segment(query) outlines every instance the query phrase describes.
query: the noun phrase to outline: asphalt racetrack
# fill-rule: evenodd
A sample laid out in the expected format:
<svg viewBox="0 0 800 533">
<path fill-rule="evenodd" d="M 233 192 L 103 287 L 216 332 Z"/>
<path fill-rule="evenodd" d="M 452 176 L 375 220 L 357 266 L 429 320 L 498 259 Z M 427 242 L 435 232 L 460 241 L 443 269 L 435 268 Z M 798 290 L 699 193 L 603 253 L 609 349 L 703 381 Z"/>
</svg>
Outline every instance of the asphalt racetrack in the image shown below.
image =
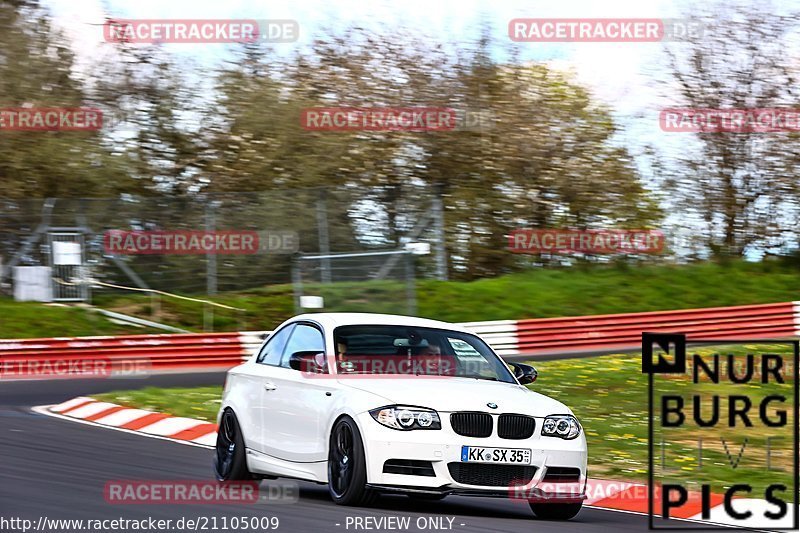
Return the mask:
<svg viewBox="0 0 800 533">
<path fill-rule="evenodd" d="M 171 519 L 175 524 L 177 520 L 217 517 L 217 531 L 223 531 L 221 517 L 278 517 L 278 531 L 293 532 L 395 531 L 399 529 L 376 527 L 382 517 L 411 517 L 407 531 L 519 532 L 524 531 L 547 532 L 551 531 L 616 532 L 647 530 L 647 516 L 585 508 L 570 522 L 536 520 L 526 504 L 507 499 L 452 496 L 437 502 L 414 501 L 403 495 L 383 495 L 372 508 L 351 508 L 333 505 L 325 486 L 300 481 L 299 500 L 293 503 L 276 503 L 197 505 L 123 505 L 106 503 L 103 489 L 108 481 L 129 480 L 212 480 L 212 450 L 78 423 L 37 414 L 30 410 L 33 406 L 59 403 L 77 396 L 112 390 L 139 388 L 147 386 L 185 386 L 223 384 L 223 373 L 160 374 L 141 379 L 26 381 L 0 382 L 0 413 L 3 437 L 0 441 L 0 517 L 27 519 L 38 527 L 40 518 L 53 519 Z M 23 531 L 12 524 L 0 522 L 0 532 Z M 43 528 L 44 533 L 79 530 L 73 528 Z M 369 522 L 356 522 L 357 517 L 371 517 Z M 444 529 L 434 529 L 434 524 L 441 524 Z M 264 480 L 261 487 L 273 482 Z"/>
</svg>

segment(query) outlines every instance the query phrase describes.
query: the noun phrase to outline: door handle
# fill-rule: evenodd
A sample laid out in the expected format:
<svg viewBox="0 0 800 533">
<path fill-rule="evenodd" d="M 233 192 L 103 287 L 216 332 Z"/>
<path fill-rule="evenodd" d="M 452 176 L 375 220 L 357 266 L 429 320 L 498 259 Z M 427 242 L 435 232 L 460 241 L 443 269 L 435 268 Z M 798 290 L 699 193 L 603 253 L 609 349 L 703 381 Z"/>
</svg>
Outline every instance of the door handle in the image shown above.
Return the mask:
<svg viewBox="0 0 800 533">
<path fill-rule="evenodd" d="M 271 382 L 265 382 L 264 385 L 263 384 L 265 390 L 270 391 L 275 390 L 277 389 L 276 385 Z"/>
</svg>

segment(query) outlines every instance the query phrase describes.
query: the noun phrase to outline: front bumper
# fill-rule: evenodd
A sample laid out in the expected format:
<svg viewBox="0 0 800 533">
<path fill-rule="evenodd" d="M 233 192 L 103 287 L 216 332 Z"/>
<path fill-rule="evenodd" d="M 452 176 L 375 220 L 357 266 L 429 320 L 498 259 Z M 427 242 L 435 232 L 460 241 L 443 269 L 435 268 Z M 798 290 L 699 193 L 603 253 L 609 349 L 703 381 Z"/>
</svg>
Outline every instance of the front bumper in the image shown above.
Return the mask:
<svg viewBox="0 0 800 533">
<path fill-rule="evenodd" d="M 585 437 L 581 434 L 578 438 L 568 441 L 552 437 L 543 437 L 539 434 L 543 418 L 537 418 L 536 430 L 531 438 L 519 440 L 498 438 L 495 430 L 492 436 L 485 438 L 464 437 L 455 433 L 449 424 L 449 413 L 440 413 L 442 420 L 442 430 L 400 431 L 385 427 L 375 421 L 368 412 L 359 416 L 366 457 L 368 485 L 381 490 L 438 494 L 460 494 L 504 497 L 546 501 L 575 502 L 585 499 L 587 452 Z M 518 448 L 531 450 L 531 464 L 497 469 L 490 463 L 461 463 L 461 446 L 476 446 L 496 448 Z M 383 472 L 386 461 L 408 460 L 430 462 L 433 475 L 413 475 Z M 573 482 L 552 482 L 547 474 L 550 467 L 579 469 L 579 478 Z M 483 469 L 493 469 L 488 477 L 483 475 L 466 480 L 462 468 L 479 472 Z M 498 476 L 493 475 L 495 470 L 501 470 Z M 458 465 L 470 464 L 467 468 Z M 534 468 L 533 476 L 528 476 Z"/>
</svg>

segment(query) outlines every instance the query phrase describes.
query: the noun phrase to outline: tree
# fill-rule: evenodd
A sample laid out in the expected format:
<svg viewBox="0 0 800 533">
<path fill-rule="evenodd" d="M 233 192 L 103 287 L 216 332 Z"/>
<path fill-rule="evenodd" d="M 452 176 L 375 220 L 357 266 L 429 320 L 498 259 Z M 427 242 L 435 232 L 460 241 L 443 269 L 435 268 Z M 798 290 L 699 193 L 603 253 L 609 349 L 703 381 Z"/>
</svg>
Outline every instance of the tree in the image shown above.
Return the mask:
<svg viewBox="0 0 800 533">
<path fill-rule="evenodd" d="M 113 191 L 124 190 L 130 183 L 126 174 L 104 144 L 101 131 L 56 132 L 34 131 L 26 132 L 5 130 L 0 132 L 0 182 L 3 186 L 2 195 L 7 198 L 34 198 L 83 195 L 88 196 L 109 194 Z M 74 107 L 91 106 L 83 85 L 73 72 L 74 58 L 69 45 L 63 36 L 52 28 L 46 11 L 33 1 L 0 2 L 0 107 Z"/>
<path fill-rule="evenodd" d="M 357 246 L 399 246 L 401 238 L 430 206 L 433 195 L 445 197 L 448 243 L 457 274 L 468 278 L 499 274 L 520 267 L 521 260 L 507 251 L 506 234 L 517 226 L 639 226 L 653 221 L 659 214 L 647 197 L 627 152 L 610 141 L 616 129 L 607 110 L 593 103 L 586 90 L 543 65 L 500 65 L 490 57 L 491 42 L 485 38 L 455 57 L 413 35 L 380 34 L 352 28 L 342 34 L 319 37 L 309 53 L 282 60 L 257 49 L 249 49 L 219 78 L 223 121 L 213 129 L 204 174 L 209 190 L 272 189 L 279 187 L 328 187 L 336 200 L 329 210 L 337 252 Z M 461 121 L 467 113 L 491 117 L 488 124 L 445 131 L 412 132 L 396 131 L 323 132 L 304 130 L 299 123 L 302 108 L 313 107 L 444 107 L 456 110 Z M 308 219 L 313 217 L 313 202 L 299 205 Z"/>
<path fill-rule="evenodd" d="M 445 192 L 448 218 L 453 222 L 448 226 L 450 247 L 456 273 L 468 278 L 492 275 L 517 269 L 528 261 L 508 252 L 507 236 L 511 230 L 522 227 L 567 228 L 647 227 L 660 219 L 660 211 L 641 184 L 631 156 L 626 149 L 611 141 L 617 128 L 608 109 L 592 101 L 588 91 L 562 74 L 540 64 L 493 64 L 483 42 L 469 62 L 459 66 L 452 95 L 459 106 L 490 117 L 483 128 L 427 137 L 426 150 L 430 155 L 427 165 L 427 177 Z"/>
<path fill-rule="evenodd" d="M 696 134 L 697 150 L 683 148 L 678 156 L 663 162 L 659 167 L 665 173 L 664 184 L 670 194 L 673 205 L 699 213 L 704 227 L 691 229 L 702 231 L 706 247 L 715 257 L 740 256 L 753 249 L 781 248 L 796 238 L 798 199 L 798 181 L 795 168 L 800 156 L 799 136 L 796 132 L 754 133 L 705 132 Z M 666 85 L 677 90 L 677 99 L 672 107 L 699 109 L 721 109 L 796 108 L 800 102 L 796 61 L 787 51 L 794 44 L 799 20 L 797 14 L 779 15 L 760 4 L 737 8 L 718 2 L 704 13 L 692 12 L 692 18 L 702 20 L 705 31 L 689 37 L 689 44 L 677 44 L 669 50 L 670 76 L 676 82 Z"/>
</svg>

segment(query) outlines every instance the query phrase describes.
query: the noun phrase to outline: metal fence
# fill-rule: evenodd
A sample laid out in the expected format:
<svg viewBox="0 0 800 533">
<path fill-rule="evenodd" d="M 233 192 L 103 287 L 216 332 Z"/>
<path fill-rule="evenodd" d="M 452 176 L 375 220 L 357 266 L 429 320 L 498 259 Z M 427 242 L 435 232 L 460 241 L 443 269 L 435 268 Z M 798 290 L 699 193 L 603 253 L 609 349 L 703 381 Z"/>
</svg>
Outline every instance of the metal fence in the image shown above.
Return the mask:
<svg viewBox="0 0 800 533">
<path fill-rule="evenodd" d="M 361 312 L 378 312 L 417 315 L 416 278 L 416 256 L 423 255 L 410 250 L 375 251 L 309 255 L 297 254 L 293 267 L 293 289 L 295 304 L 295 311 L 299 313 L 305 309 L 323 308 Z M 319 299 L 308 304 L 304 303 L 304 299 L 309 297 Z"/>
<path fill-rule="evenodd" d="M 335 281 L 369 281 L 400 281 L 401 298 L 406 299 L 407 264 L 390 256 L 359 260 L 358 254 L 402 249 L 408 241 L 428 242 L 433 250 L 444 250 L 440 202 L 422 187 L 410 185 L 391 191 L 351 187 L 291 189 L 210 195 L 137 197 L 126 194 L 114 199 L 61 198 L 13 200 L 0 198 L 0 290 L 10 295 L 13 269 L 19 266 L 52 266 L 54 296 L 58 300 L 89 300 L 89 286 L 102 287 L 103 291 L 121 291 L 120 287 L 151 289 L 186 295 L 212 295 L 225 291 L 240 291 L 285 284 L 290 291 L 298 255 L 355 254 L 350 264 L 327 260 L 316 263 L 314 276 L 306 282 L 317 286 Z M 257 253 L 121 253 L 117 250 L 109 251 L 109 236 L 115 232 L 226 232 L 251 232 L 263 237 Z M 442 253 L 414 257 L 412 276 L 445 276 L 447 271 Z M 79 243 L 81 255 L 78 264 L 56 259 L 60 242 Z M 294 235 L 293 246 L 271 245 L 270 237 Z M 300 276 L 305 279 L 312 271 L 306 270 Z M 348 310 L 346 301 L 338 302 Z"/>
</svg>

